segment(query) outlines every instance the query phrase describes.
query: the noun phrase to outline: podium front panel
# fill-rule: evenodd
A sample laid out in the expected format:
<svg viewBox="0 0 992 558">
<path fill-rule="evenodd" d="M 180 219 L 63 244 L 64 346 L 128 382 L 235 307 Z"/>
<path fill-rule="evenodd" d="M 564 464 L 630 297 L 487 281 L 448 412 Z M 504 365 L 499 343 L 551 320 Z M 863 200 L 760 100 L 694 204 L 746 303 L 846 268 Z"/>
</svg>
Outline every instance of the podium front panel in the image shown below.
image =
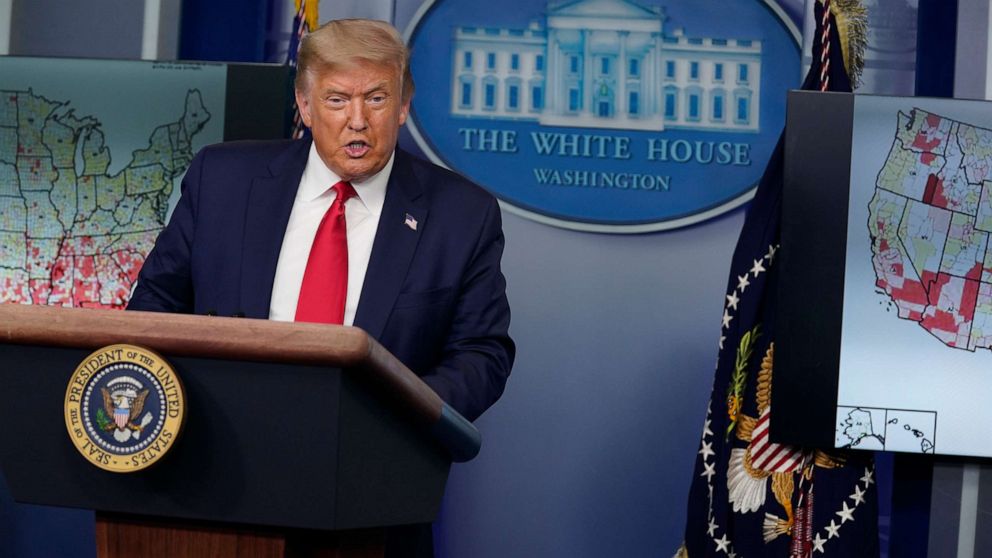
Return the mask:
<svg viewBox="0 0 992 558">
<path fill-rule="evenodd" d="M 389 407 L 390 402 L 355 375 L 327 367 L 175 357 L 166 356 L 182 379 L 187 397 L 187 423 L 175 447 L 160 462 L 146 470 L 124 474 L 103 471 L 88 463 L 72 444 L 65 427 L 63 404 L 70 375 L 91 351 L 0 344 L 0 462 L 14 498 L 27 503 L 75 507 L 146 516 L 310 529 L 334 530 L 432 521 L 437 513 L 449 466 L 448 457 L 434 441 Z"/>
</svg>

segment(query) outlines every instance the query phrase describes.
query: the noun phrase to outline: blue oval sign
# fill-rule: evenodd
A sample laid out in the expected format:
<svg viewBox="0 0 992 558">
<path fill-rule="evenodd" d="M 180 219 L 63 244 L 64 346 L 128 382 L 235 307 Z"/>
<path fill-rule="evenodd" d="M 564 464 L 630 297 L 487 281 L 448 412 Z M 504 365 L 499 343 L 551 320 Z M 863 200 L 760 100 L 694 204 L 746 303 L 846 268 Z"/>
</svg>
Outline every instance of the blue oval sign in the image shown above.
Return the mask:
<svg viewBox="0 0 992 558">
<path fill-rule="evenodd" d="M 433 161 L 463 174 L 493 192 L 511 211 L 560 227 L 608 232 L 640 232 L 676 228 L 716 216 L 749 201 L 784 125 L 785 92 L 799 83 L 799 35 L 791 21 L 772 0 L 644 0 L 583 0 L 536 2 L 529 0 L 437 0 L 422 7 L 406 32 L 418 94 L 414 97 L 410 125 L 415 140 Z"/>
</svg>

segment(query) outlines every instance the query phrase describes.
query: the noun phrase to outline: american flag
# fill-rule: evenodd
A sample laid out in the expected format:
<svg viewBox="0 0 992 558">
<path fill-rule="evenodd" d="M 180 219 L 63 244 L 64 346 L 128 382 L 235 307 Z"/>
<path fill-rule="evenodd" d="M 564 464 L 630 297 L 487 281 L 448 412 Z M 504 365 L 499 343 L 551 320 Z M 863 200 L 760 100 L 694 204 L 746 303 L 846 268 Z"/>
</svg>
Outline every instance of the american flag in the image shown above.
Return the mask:
<svg viewBox="0 0 992 558">
<path fill-rule="evenodd" d="M 294 29 L 287 55 L 287 65 L 296 68 L 300 44 L 305 36 L 311 31 L 317 27 L 319 0 L 295 0 L 296 12 L 294 19 Z M 294 100 L 293 115 L 293 125 L 292 138 L 297 139 L 303 137 L 306 128 L 300 115 L 299 109 Z"/>
</svg>

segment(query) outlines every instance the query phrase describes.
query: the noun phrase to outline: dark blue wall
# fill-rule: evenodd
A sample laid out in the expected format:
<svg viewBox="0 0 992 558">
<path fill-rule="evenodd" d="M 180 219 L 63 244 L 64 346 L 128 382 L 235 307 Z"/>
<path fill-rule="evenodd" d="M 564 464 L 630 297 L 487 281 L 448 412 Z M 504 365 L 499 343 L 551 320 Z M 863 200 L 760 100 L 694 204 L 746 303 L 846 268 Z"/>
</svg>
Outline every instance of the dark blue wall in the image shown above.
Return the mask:
<svg viewBox="0 0 992 558">
<path fill-rule="evenodd" d="M 233 62 L 268 62 L 269 38 L 273 32 L 272 25 L 281 21 L 278 17 L 280 3 L 273 0 L 184 0 L 180 25 L 179 58 L 186 60 Z"/>
</svg>

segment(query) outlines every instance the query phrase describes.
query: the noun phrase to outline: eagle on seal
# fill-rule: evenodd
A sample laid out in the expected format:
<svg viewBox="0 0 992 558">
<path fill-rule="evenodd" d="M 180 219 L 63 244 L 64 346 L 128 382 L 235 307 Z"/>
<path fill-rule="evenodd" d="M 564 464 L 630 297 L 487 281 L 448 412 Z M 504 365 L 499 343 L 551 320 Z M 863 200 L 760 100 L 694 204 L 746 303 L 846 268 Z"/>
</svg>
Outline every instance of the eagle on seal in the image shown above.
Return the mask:
<svg viewBox="0 0 992 558">
<path fill-rule="evenodd" d="M 103 397 L 104 409 L 108 415 L 114 417 L 114 422 L 106 425 L 103 429 L 110 431 L 116 429 L 123 430 L 127 429 L 140 432 L 142 427 L 134 423 L 142 412 L 150 390 L 146 389 L 131 397 L 126 393 L 112 393 L 105 387 L 101 389 Z"/>
</svg>

